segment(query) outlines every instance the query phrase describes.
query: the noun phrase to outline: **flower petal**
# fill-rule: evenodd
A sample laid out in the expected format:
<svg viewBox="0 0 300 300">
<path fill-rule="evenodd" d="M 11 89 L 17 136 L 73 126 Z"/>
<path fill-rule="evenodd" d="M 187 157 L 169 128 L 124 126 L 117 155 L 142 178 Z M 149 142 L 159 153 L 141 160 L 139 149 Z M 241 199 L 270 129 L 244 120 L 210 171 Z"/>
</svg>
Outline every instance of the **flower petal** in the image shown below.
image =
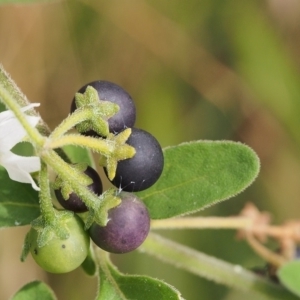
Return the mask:
<svg viewBox="0 0 300 300">
<path fill-rule="evenodd" d="M 26 136 L 26 132 L 21 124 L 15 116 L 12 111 L 5 111 L 0 114 L 0 146 L 1 144 L 0 154 L 8 151 L 15 145 L 19 142 Z M 32 116 L 26 116 L 27 121 L 29 122 L 32 127 L 36 126 L 40 119 L 40 117 Z M 23 112 L 35 106 L 39 105 L 37 102 L 22 108 Z"/>
<path fill-rule="evenodd" d="M 0 126 L 2 126 L 2 123 L 14 117 L 15 117 L 15 116 L 12 111 L 8 110 L 6 111 L 4 111 L 0 113 Z"/>
<path fill-rule="evenodd" d="M 32 103 L 28 105 L 21 108 L 22 111 L 24 112 L 34 107 L 39 107 L 40 105 L 40 103 Z"/>
<path fill-rule="evenodd" d="M 1 123 L 6 121 L 12 118 L 16 118 L 14 113 L 11 110 L 7 110 L 0 113 L 0 125 L 1 127 Z M 31 108 L 40 106 L 40 103 L 32 103 L 28 105 L 21 108 L 21 111 L 24 112 L 31 109 Z M 35 118 L 40 118 L 38 117 L 37 117 Z"/>
<path fill-rule="evenodd" d="M 12 118 L 0 124 L 0 153 L 4 153 L 8 151 L 15 145 L 19 142 L 26 136 L 26 132 L 24 128 L 22 126 L 17 119 L 13 118 Z"/>
<path fill-rule="evenodd" d="M 1 155 L 1 165 L 6 168 L 10 178 L 13 180 L 24 183 L 31 183 L 32 187 L 36 190 L 40 190 L 39 188 L 34 181 L 30 174 L 31 172 L 35 172 L 40 170 L 40 161 L 39 157 L 25 157 L 16 155 L 11 152 L 8 152 L 3 155 Z"/>
</svg>

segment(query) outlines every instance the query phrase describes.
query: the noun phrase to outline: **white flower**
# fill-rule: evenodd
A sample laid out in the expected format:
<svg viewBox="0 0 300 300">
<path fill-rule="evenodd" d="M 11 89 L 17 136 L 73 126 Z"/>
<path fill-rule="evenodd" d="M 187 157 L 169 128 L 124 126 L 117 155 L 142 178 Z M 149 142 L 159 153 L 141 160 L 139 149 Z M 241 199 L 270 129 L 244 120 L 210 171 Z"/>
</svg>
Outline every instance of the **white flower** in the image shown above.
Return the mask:
<svg viewBox="0 0 300 300">
<path fill-rule="evenodd" d="M 0 113 L 0 164 L 7 170 L 9 177 L 13 180 L 24 183 L 31 183 L 32 187 L 36 190 L 40 190 L 29 173 L 39 171 L 41 166 L 39 157 L 25 157 L 14 154 L 10 150 L 26 136 L 26 132 L 21 124 L 17 119 L 12 111 L 5 111 Z M 27 121 L 31 124 L 32 127 L 36 126 L 40 118 L 33 116 L 26 116 Z M 20 109 L 24 112 L 32 108 L 41 105 L 38 103 L 34 103 Z"/>
</svg>

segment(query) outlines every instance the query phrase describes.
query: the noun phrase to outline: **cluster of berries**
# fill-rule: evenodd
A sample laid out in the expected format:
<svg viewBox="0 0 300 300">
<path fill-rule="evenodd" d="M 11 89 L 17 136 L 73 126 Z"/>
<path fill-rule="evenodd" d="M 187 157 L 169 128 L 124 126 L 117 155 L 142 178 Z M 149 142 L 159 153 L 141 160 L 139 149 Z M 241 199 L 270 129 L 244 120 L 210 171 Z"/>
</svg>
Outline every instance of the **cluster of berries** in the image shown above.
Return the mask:
<svg viewBox="0 0 300 300">
<path fill-rule="evenodd" d="M 98 93 L 99 101 L 109 101 L 118 105 L 120 109 L 115 115 L 108 119 L 109 133 L 118 134 L 127 128 L 131 128 L 131 134 L 126 143 L 134 148 L 136 153 L 132 158 L 119 161 L 117 165 L 115 177 L 111 181 L 114 186 L 122 191 L 117 195 L 121 199 L 121 203 L 108 211 L 108 222 L 106 226 L 101 226 L 97 223 L 93 223 L 89 230 L 89 235 L 96 245 L 109 252 L 116 253 L 125 253 L 134 250 L 144 241 L 148 234 L 150 227 L 150 219 L 148 211 L 144 204 L 133 192 L 144 190 L 153 185 L 158 179 L 162 173 L 164 162 L 163 153 L 160 145 L 156 139 L 149 133 L 144 130 L 133 127 L 136 119 L 136 110 L 134 102 L 128 93 L 118 85 L 107 81 L 94 81 L 82 87 L 78 92 L 83 94 L 89 86 L 93 87 Z M 61 189 L 56 189 L 55 193 L 58 201 L 65 209 L 73 211 L 77 213 L 85 212 L 89 209 L 76 193 L 71 193 L 67 199 L 64 198 Z M 84 172 L 88 176 L 92 179 L 92 183 L 87 187 L 93 192 L 98 195 L 102 195 L 103 189 L 101 180 L 96 170 L 88 166 Z M 79 133 L 86 135 L 102 139 L 106 137 L 99 136 L 92 128 Z M 71 114 L 77 109 L 75 98 L 74 97 L 71 107 Z M 107 173 L 105 166 L 103 170 Z"/>
</svg>

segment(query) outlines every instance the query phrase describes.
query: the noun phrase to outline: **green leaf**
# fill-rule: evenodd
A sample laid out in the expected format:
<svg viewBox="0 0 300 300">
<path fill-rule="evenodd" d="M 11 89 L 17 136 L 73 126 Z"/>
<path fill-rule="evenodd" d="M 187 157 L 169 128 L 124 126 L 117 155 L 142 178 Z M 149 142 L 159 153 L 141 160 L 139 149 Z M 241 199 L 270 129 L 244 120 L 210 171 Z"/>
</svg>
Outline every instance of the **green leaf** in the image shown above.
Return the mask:
<svg viewBox="0 0 300 300">
<path fill-rule="evenodd" d="M 40 215 L 38 199 L 38 192 L 33 189 L 30 184 L 25 184 L 13 181 L 9 178 L 7 172 L 0 165 L 0 227 L 9 227 L 25 225 L 29 224 L 32 220 L 36 218 Z"/>
<path fill-rule="evenodd" d="M 95 164 L 91 153 L 90 151 L 84 148 L 73 146 L 75 145 L 68 145 L 63 147 L 63 150 L 71 160 L 74 163 L 86 163 L 90 166 L 94 168 L 95 168 Z"/>
<path fill-rule="evenodd" d="M 92 248 L 91 247 L 86 258 L 82 264 L 81 266 L 86 273 L 91 276 L 93 276 L 95 275 L 97 270 L 93 255 L 92 250 Z"/>
<path fill-rule="evenodd" d="M 0 102 L 0 112 L 5 111 L 6 109 L 3 103 Z M 1 0 L 0 0 L 1 1 Z M 1 3 L 1 2 L 0 3 Z"/>
<path fill-rule="evenodd" d="M 53 300 L 57 299 L 53 292 L 45 283 L 39 281 L 35 281 L 30 283 L 29 283 L 22 287 L 11 299 L 12 300 L 41 300 L 39 299 L 48 300 Z"/>
<path fill-rule="evenodd" d="M 292 261 L 285 264 L 278 270 L 277 274 L 280 280 L 280 281 L 285 287 L 296 295 L 300 297 L 300 261 L 298 260 L 294 260 L 296 261 Z"/>
<path fill-rule="evenodd" d="M 158 299 L 179 300 L 183 300 L 179 292 L 175 288 L 164 282 L 147 276 L 129 275 L 125 275 L 120 273 L 110 262 L 106 261 L 105 264 L 102 260 L 100 271 L 100 280 L 99 293 L 96 300 L 151 300 Z"/>
<path fill-rule="evenodd" d="M 227 199 L 234 196 L 242 191 L 251 184 L 258 174 L 260 167 L 260 163 L 258 158 L 254 151 L 246 145 L 229 141 L 198 141 L 194 142 L 186 143 L 164 149 L 165 164 L 163 172 L 157 183 L 148 189 L 137 194 L 144 202 L 148 208 L 152 219 L 162 219 L 190 213 L 198 211 L 216 203 Z"/>
<path fill-rule="evenodd" d="M 31 143 L 27 142 L 22 142 L 17 144 L 10 150 L 14 153 L 21 156 L 35 156 L 34 149 Z"/>
</svg>

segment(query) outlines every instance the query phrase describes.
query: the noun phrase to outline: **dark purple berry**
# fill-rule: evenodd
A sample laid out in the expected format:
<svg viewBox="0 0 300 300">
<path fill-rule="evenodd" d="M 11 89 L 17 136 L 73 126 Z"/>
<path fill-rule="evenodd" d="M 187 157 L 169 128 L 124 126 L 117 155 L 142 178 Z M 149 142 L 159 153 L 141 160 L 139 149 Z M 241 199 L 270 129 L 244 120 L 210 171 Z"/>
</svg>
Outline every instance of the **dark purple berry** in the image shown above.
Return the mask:
<svg viewBox="0 0 300 300">
<path fill-rule="evenodd" d="M 87 211 L 88 209 L 84 202 L 81 199 L 76 193 L 72 192 L 67 200 L 64 199 L 60 189 L 56 190 L 55 189 L 55 194 L 58 201 L 65 209 L 73 211 L 78 213 Z M 93 183 L 88 186 L 89 189 L 96 194 L 99 195 L 102 193 L 103 189 L 101 180 L 97 172 L 92 168 L 88 166 L 84 173 L 90 177 L 93 181 Z"/>
<path fill-rule="evenodd" d="M 118 133 L 122 131 L 126 128 L 130 128 L 134 126 L 135 121 L 136 117 L 136 110 L 135 105 L 130 95 L 121 87 L 114 83 L 107 81 L 100 80 L 98 81 L 90 82 L 81 88 L 77 93 L 84 93 L 87 87 L 87 86 L 91 86 L 98 91 L 99 99 L 112 102 L 120 106 L 119 112 L 112 117 L 108 119 L 109 131 L 113 133 Z M 74 98 L 71 105 L 71 113 L 75 111 L 76 107 L 75 98 Z M 97 133 L 91 130 L 83 134 L 93 136 L 97 136 Z"/>
<path fill-rule="evenodd" d="M 137 153 L 132 158 L 119 161 L 117 166 L 115 178 L 112 181 L 113 185 L 125 191 L 133 192 L 136 191 L 141 191 L 146 189 L 153 185 L 158 179 L 162 172 L 164 164 L 164 159 L 161 147 L 157 140 L 149 133 L 143 130 L 135 128 L 132 128 L 132 133 L 126 143 L 134 147 Z"/>
<path fill-rule="evenodd" d="M 150 227 L 150 219 L 148 211 L 144 203 L 137 198 L 134 194 L 122 192 L 118 195 L 122 201 L 118 206 L 113 208 L 108 211 L 108 221 L 107 226 L 103 227 L 95 223 L 90 227 L 89 232 L 91 238 L 97 246 L 108 252 L 115 253 L 126 253 L 132 251 L 141 245 L 148 235 Z"/>
</svg>

